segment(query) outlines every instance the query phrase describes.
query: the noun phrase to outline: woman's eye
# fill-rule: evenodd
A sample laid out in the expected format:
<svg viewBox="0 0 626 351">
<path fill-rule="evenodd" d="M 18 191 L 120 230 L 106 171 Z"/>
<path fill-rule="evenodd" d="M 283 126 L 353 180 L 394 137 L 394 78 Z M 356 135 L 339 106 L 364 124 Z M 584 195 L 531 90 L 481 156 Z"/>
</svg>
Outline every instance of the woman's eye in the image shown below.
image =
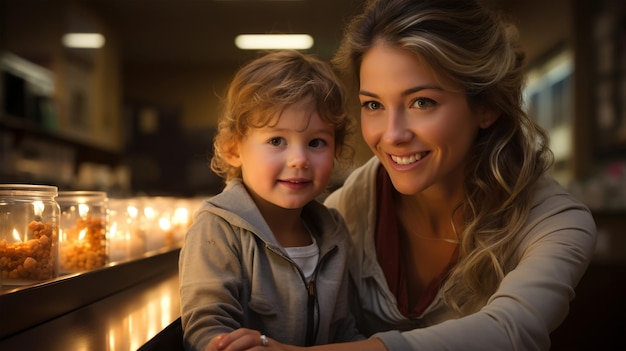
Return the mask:
<svg viewBox="0 0 626 351">
<path fill-rule="evenodd" d="M 309 146 L 315 148 L 319 148 L 323 147 L 327 145 L 326 141 L 322 139 L 315 139 L 310 142 L 309 141 Z"/>
<path fill-rule="evenodd" d="M 381 104 L 375 101 L 367 101 L 362 103 L 362 107 L 371 110 L 377 110 L 381 108 Z"/>
<path fill-rule="evenodd" d="M 413 106 L 419 109 L 423 109 L 437 105 L 435 104 L 437 103 L 433 100 L 428 98 L 418 98 L 414 100 L 412 104 Z"/>
<path fill-rule="evenodd" d="M 271 138 L 268 143 L 273 146 L 279 146 L 284 145 L 285 142 L 283 138 L 279 137 L 274 137 L 276 138 Z"/>
</svg>

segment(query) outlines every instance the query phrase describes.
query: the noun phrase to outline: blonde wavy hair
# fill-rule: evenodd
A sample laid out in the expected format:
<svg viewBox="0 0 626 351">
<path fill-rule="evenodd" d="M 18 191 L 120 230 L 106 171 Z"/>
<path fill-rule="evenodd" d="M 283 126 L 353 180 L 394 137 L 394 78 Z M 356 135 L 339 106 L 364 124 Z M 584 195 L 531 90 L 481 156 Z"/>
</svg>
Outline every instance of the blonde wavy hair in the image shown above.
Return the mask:
<svg viewBox="0 0 626 351">
<path fill-rule="evenodd" d="M 528 217 L 533 186 L 552 164 L 552 154 L 548 147 L 548 136 L 523 110 L 523 86 L 525 82 L 524 55 L 519 46 L 517 30 L 497 14 L 471 0 L 373 0 L 366 3 L 364 11 L 350 22 L 340 47 L 332 62 L 341 70 L 350 89 L 358 89 L 359 70 L 363 55 L 377 42 L 410 50 L 427 62 L 441 81 L 463 89 L 471 107 L 485 106 L 500 112 L 500 117 L 488 129 L 481 129 L 473 146 L 472 157 L 466 169 L 464 201 L 456 208 L 464 214 L 465 230 L 457 235 L 461 238 L 458 261 L 442 287 L 445 302 L 460 315 L 472 313 L 484 306 L 511 267 L 507 267 L 507 261 L 514 249 L 510 244 Z"/>
<path fill-rule="evenodd" d="M 274 123 L 286 107 L 304 102 L 316 111 L 322 120 L 334 126 L 335 132 L 336 160 L 349 159 L 350 148 L 345 145 L 346 138 L 352 131 L 354 123 L 347 113 L 345 107 L 345 92 L 340 80 L 333 70 L 331 65 L 316 57 L 293 50 L 267 52 L 239 69 L 230 83 L 226 97 L 223 102 L 223 113 L 218 123 L 217 133 L 214 139 L 214 153 L 211 159 L 210 168 L 227 182 L 232 179 L 241 178 L 241 168 L 230 166 L 225 156 L 242 141 L 250 128 L 260 128 Z"/>
</svg>

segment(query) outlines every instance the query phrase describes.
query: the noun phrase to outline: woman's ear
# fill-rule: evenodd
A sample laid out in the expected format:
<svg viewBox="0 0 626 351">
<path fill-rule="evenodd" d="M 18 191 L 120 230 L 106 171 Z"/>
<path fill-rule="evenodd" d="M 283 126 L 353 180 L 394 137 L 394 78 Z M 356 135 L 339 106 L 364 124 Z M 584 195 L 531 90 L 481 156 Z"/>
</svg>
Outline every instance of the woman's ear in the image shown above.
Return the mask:
<svg viewBox="0 0 626 351">
<path fill-rule="evenodd" d="M 483 109 L 482 107 L 480 114 L 479 127 L 483 129 L 485 129 L 489 127 L 500 117 L 501 113 L 501 112 L 492 108 L 484 107 Z"/>
</svg>

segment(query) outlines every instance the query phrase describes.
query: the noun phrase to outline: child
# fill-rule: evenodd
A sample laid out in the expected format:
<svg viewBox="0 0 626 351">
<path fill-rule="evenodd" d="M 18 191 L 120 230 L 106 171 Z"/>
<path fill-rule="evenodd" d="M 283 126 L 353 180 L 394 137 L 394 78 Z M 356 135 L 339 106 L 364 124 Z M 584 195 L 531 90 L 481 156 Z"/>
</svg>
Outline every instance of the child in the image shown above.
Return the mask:
<svg viewBox="0 0 626 351">
<path fill-rule="evenodd" d="M 315 199 L 325 191 L 333 170 L 334 159 L 342 154 L 345 138 L 351 125 L 344 107 L 344 94 L 339 82 L 329 65 L 315 58 L 293 51 L 278 51 L 258 58 L 238 71 L 229 87 L 224 114 L 214 141 L 215 154 L 210 167 L 227 181 L 226 187 L 220 194 L 204 202 L 186 236 L 179 263 L 182 318 L 185 347 L 190 350 L 201 350 L 220 339 L 215 336 L 243 327 L 261 331 L 255 338 L 259 345 L 267 345 L 267 337 L 292 345 L 309 345 L 360 339 L 349 311 L 347 297 L 347 262 L 348 240 L 345 224 L 337 212 L 329 210 Z"/>
</svg>

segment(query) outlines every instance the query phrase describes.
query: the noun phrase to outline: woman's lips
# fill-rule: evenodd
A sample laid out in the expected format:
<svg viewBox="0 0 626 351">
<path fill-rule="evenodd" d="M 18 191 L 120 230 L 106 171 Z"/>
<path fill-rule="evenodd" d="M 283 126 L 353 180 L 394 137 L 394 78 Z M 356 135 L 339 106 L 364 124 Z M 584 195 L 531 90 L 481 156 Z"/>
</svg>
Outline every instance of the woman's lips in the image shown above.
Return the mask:
<svg viewBox="0 0 626 351">
<path fill-rule="evenodd" d="M 426 151 L 407 156 L 400 156 L 390 155 L 391 159 L 397 164 L 402 165 L 408 165 L 416 162 L 420 160 L 424 157 L 430 152 Z"/>
</svg>

